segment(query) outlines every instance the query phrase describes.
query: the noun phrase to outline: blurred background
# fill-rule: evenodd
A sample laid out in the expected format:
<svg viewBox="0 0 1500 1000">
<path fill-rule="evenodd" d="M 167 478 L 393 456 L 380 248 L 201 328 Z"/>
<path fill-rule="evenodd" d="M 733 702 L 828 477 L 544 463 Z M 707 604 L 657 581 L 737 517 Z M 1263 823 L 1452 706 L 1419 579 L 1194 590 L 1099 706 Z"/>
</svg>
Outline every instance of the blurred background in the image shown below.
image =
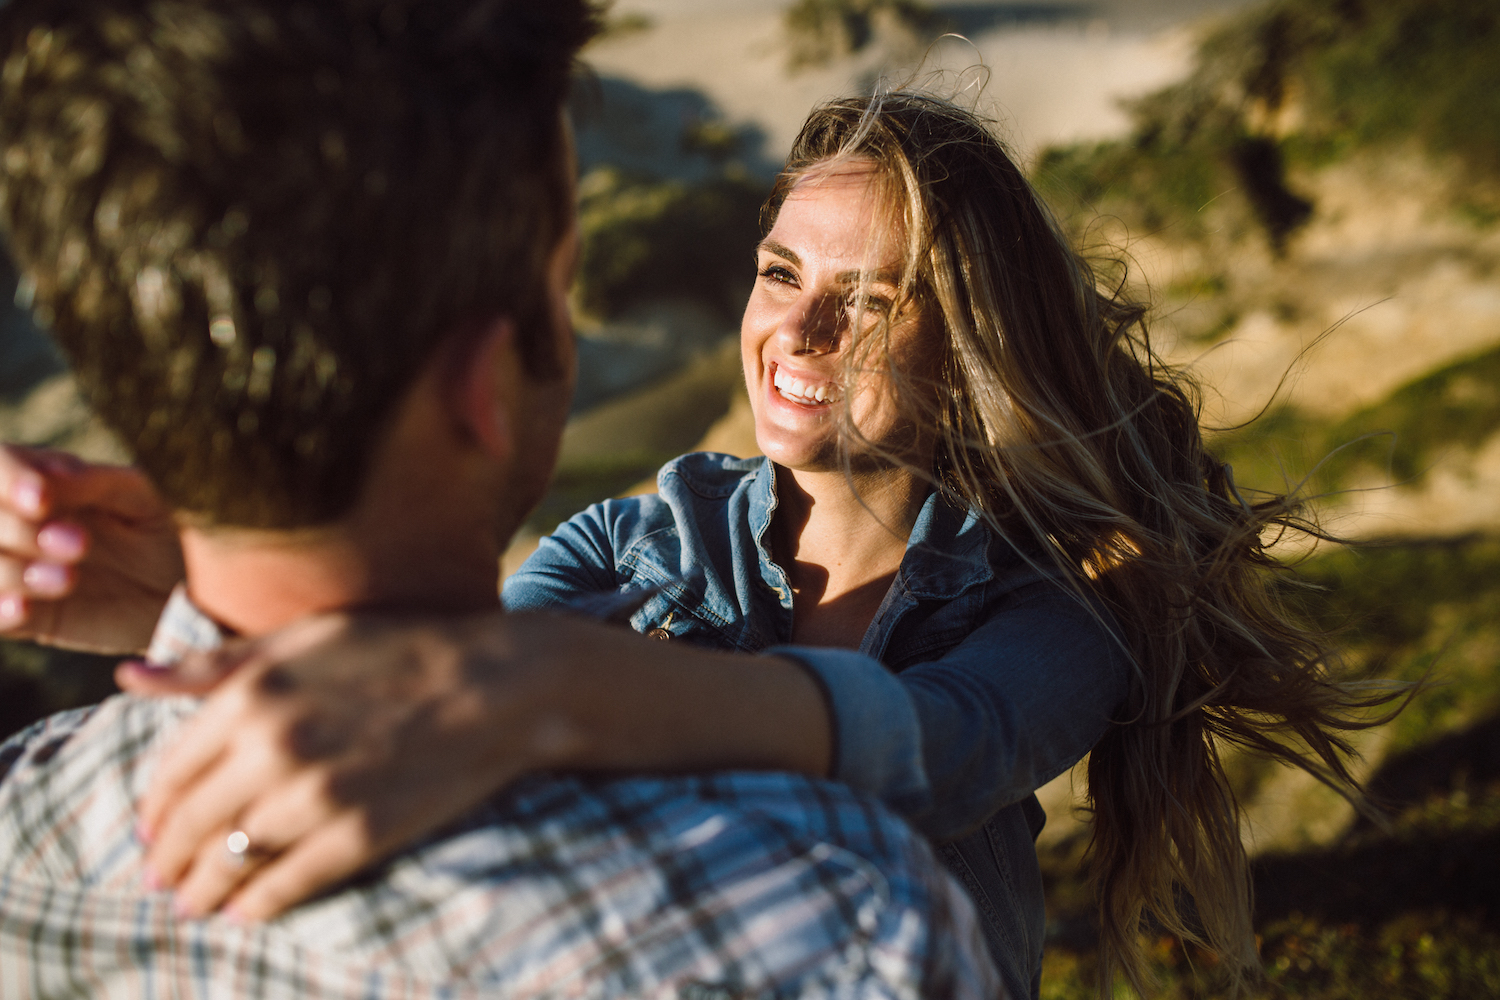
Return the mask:
<svg viewBox="0 0 1500 1000">
<path fill-rule="evenodd" d="M 660 462 L 692 448 L 755 453 L 734 338 L 751 277 L 760 203 L 806 112 L 817 100 L 913 79 L 990 113 L 1074 238 L 1155 303 L 1157 348 L 1200 378 L 1217 446 L 1243 487 L 1280 490 L 1299 483 L 1320 494 L 1324 524 L 1359 543 L 1345 548 L 1287 545 L 1307 613 L 1342 631 L 1349 668 L 1361 675 L 1434 681 L 1395 722 L 1362 735 L 1360 773 L 1392 818 L 1382 830 L 1310 778 L 1230 754 L 1255 864 L 1257 922 L 1268 975 L 1257 997 L 1500 997 L 1500 5 L 1491 0 L 947 0 L 618 0 L 605 35 L 585 53 L 594 77 L 577 94 L 584 252 L 575 301 L 582 350 L 578 397 L 552 490 L 505 561 L 511 569 L 548 529 L 591 501 L 651 486 Z M 56 353 L 19 308 L 0 313 L 0 438 L 122 459 L 120 447 L 91 417 Z M 1050 820 L 1040 842 L 1049 888 L 1049 946 L 1043 997 L 1090 996 L 1095 930 L 1081 857 L 1089 835 L 1079 771 L 1042 790 Z M 108 661 L 0 643 L 0 735 L 54 709 L 95 700 L 111 691 Z M 1163 997 L 1216 997 L 1211 958 L 1162 935 L 1154 946 Z M 16 275 L 0 262 L 7 305 Z"/>
</svg>

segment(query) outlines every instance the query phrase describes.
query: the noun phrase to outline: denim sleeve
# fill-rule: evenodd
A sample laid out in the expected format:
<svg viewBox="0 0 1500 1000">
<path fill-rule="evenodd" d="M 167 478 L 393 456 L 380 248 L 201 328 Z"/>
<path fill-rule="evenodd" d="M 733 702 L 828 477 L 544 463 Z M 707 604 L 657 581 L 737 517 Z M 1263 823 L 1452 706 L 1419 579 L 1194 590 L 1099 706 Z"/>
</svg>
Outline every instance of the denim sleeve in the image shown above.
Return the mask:
<svg viewBox="0 0 1500 1000">
<path fill-rule="evenodd" d="M 836 728 L 835 777 L 862 792 L 878 796 L 930 837 L 947 841 L 971 831 L 999 809 L 1020 800 L 1079 761 L 1100 738 L 1129 690 L 1130 668 L 1127 656 L 1095 613 L 1049 583 L 1018 590 L 995 615 L 944 655 L 893 674 L 873 657 L 847 650 L 788 646 L 766 651 L 798 660 L 815 675 L 830 700 Z"/>
<path fill-rule="evenodd" d="M 546 608 L 572 608 L 581 595 L 612 591 L 617 587 L 611 517 L 607 504 L 595 504 L 570 519 L 540 541 L 537 551 L 513 574 L 503 582 L 502 603 L 508 611 L 534 610 Z"/>
</svg>

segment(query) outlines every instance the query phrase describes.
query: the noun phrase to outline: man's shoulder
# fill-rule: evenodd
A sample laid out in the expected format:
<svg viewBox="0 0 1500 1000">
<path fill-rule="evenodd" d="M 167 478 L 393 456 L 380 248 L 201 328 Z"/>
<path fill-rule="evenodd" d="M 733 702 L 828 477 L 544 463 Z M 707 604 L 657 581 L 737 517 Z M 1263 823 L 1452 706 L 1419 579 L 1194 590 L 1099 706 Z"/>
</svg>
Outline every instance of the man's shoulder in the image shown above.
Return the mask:
<svg viewBox="0 0 1500 1000">
<path fill-rule="evenodd" d="M 603 995 L 657 996 L 691 982 L 737 982 L 751 994 L 822 996 L 821 981 L 900 982 L 922 996 L 932 960 L 982 980 L 987 975 L 971 914 L 924 841 L 885 809 L 838 784 L 788 774 L 738 772 L 699 776 L 604 778 L 540 776 L 522 781 L 427 842 L 393 860 L 375 880 L 290 914 L 282 925 L 300 940 L 319 940 L 340 952 L 393 962 L 414 975 L 440 977 L 451 962 L 476 972 L 476 983 L 505 988 L 517 994 L 591 984 Z"/>
<path fill-rule="evenodd" d="M 60 712 L 37 721 L 7 738 L 0 745 L 0 783 L 4 780 L 20 761 L 40 755 L 44 758 L 49 755 L 42 747 L 57 747 L 70 738 L 96 712 L 97 704 Z"/>
<path fill-rule="evenodd" d="M 426 842 L 263 929 L 254 946 L 229 948 L 215 962 L 253 953 L 294 980 L 304 968 L 355 969 L 521 995 L 591 991 L 602 996 L 680 997 L 694 983 L 733 988 L 728 995 L 833 996 L 849 984 L 881 985 L 877 995 L 986 996 L 991 977 L 970 908 L 919 837 L 880 805 L 838 784 L 789 774 L 744 772 L 693 776 L 606 778 L 539 776 L 523 780 Z M 49 902 L 61 892 L 88 910 L 99 939 L 86 958 L 102 968 L 162 929 L 138 927 L 137 906 L 160 910 L 163 899 L 141 892 L 132 805 L 149 778 L 146 764 L 192 709 L 192 701 L 150 702 L 121 696 L 88 711 L 55 717 L 27 732 L 0 797 L 0 894 L 33 916 L 42 938 L 64 940 L 74 925 Z M 210 920 L 188 929 L 219 949 L 230 930 Z M 935 988 L 934 973 L 977 989 Z"/>
<path fill-rule="evenodd" d="M 120 694 L 93 706 L 52 715 L 7 741 L 0 755 L 0 867 L 12 873 L 98 884 L 137 874 L 138 847 L 133 840 L 134 802 L 144 792 L 155 750 L 195 708 L 198 702 L 184 698 L 149 700 Z"/>
</svg>

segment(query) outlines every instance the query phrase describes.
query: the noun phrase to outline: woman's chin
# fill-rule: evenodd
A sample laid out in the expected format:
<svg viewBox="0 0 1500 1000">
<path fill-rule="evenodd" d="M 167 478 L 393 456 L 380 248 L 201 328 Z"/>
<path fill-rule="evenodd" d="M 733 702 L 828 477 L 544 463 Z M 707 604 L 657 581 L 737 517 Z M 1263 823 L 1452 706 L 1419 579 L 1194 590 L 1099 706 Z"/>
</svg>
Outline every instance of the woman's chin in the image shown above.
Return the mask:
<svg viewBox="0 0 1500 1000">
<path fill-rule="evenodd" d="M 795 472 L 821 472 L 836 471 L 842 468 L 834 442 L 824 441 L 810 441 L 802 437 L 781 431 L 757 431 L 757 443 L 762 452 L 777 465 Z"/>
</svg>

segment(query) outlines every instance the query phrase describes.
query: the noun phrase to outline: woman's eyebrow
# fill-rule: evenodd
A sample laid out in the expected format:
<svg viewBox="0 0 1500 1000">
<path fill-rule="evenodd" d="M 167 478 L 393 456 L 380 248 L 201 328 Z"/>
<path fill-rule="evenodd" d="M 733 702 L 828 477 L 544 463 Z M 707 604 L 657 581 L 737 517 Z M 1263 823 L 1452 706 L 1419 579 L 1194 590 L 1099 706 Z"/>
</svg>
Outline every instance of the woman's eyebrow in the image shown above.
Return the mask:
<svg viewBox="0 0 1500 1000">
<path fill-rule="evenodd" d="M 799 268 L 802 264 L 800 256 L 790 248 L 770 238 L 765 238 L 757 246 L 757 252 L 763 251 L 783 258 Z M 874 283 L 899 286 L 900 280 L 898 271 L 882 270 L 869 275 L 869 280 Z M 841 272 L 835 276 L 835 283 L 848 285 L 860 283 L 863 276 L 861 271 L 856 269 Z"/>
<path fill-rule="evenodd" d="M 757 246 L 757 251 L 764 251 L 787 260 L 795 266 L 801 266 L 802 262 L 799 255 L 789 248 L 772 239 L 765 238 Z"/>
<path fill-rule="evenodd" d="M 887 270 L 882 270 L 867 274 L 871 284 L 883 284 L 899 288 L 900 278 L 898 272 Z M 867 273 L 859 270 L 847 270 L 835 275 L 835 282 L 839 284 L 859 284 Z"/>
</svg>

